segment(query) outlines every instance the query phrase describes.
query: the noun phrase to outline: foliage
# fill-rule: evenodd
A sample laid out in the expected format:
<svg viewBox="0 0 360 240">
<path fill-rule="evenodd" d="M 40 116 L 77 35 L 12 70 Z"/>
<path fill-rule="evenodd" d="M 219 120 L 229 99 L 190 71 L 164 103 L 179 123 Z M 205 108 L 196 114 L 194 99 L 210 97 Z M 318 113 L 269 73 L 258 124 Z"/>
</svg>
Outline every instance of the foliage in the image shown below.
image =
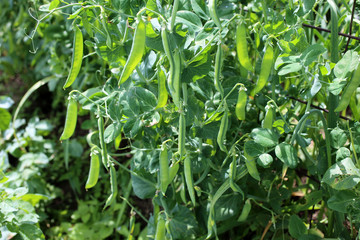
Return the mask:
<svg viewBox="0 0 360 240">
<path fill-rule="evenodd" d="M 56 89 L 69 88 L 69 102 L 78 104 L 68 115 L 78 111 L 78 119 L 67 116 L 65 129 L 76 121 L 75 137 L 86 132 L 86 141 L 93 154 L 99 154 L 103 165 L 98 183 L 85 194 L 82 190 L 85 185 L 87 171 L 82 174 L 83 166 L 89 167 L 90 153 L 83 138 L 68 140 L 72 132 L 63 139 L 65 161 L 68 171 L 63 178 L 69 179 L 75 192 L 87 200 L 78 200 L 78 208 L 72 215 L 72 220 L 66 220 L 46 232 L 55 239 L 67 234 L 70 239 L 104 238 L 121 234 L 125 236 L 145 236 L 154 239 L 164 233 L 168 239 L 203 239 L 207 238 L 242 239 L 288 239 L 355 238 L 360 225 L 358 184 L 360 180 L 360 164 L 357 155 L 360 151 L 359 132 L 359 94 L 355 91 L 360 83 L 357 42 L 337 35 L 350 29 L 352 7 L 343 1 L 236 1 L 232 0 L 214 1 L 185 0 L 163 1 L 117 1 L 93 0 L 84 2 L 51 0 L 38 8 L 36 32 L 48 41 L 44 49 L 50 46 L 49 73 L 55 80 Z M 4 131 L 10 123 L 8 110 L 1 110 L 5 117 L 0 126 Z M 70 162 L 66 155 L 70 152 L 79 159 L 87 159 L 86 163 Z M 308 23 L 330 29 L 330 33 L 306 27 Z M 56 39 L 48 38 L 52 28 L 61 29 Z M 29 154 L 40 154 L 40 150 L 30 145 Z M 126 218 L 128 205 L 132 208 L 130 218 Z M 143 208 L 137 199 L 142 199 L 147 205 Z M 26 135 L 26 131 L 18 135 L 20 139 Z M 13 155 L 21 159 L 28 155 Z M 81 178 L 73 178 L 78 172 Z"/>
</svg>

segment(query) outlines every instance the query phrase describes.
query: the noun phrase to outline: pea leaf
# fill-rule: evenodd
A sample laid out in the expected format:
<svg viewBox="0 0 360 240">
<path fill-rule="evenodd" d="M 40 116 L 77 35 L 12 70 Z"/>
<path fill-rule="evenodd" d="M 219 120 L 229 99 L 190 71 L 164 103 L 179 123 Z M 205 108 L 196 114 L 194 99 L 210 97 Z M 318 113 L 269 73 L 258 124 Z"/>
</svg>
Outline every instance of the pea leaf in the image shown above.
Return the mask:
<svg viewBox="0 0 360 240">
<path fill-rule="evenodd" d="M 0 108 L 0 130 L 4 131 L 4 130 L 8 129 L 9 125 L 11 121 L 11 114 L 6 110 L 2 108 Z"/>
<path fill-rule="evenodd" d="M 302 66 L 301 63 L 293 63 L 286 65 L 280 69 L 280 71 L 278 73 L 279 76 L 281 76 L 301 70 Z"/>
<path fill-rule="evenodd" d="M 264 148 L 259 144 L 254 141 L 247 141 L 244 146 L 245 150 L 249 156 L 254 157 L 255 157 L 263 153 L 264 152 Z"/>
<path fill-rule="evenodd" d="M 276 146 L 275 151 L 276 156 L 284 163 L 291 168 L 295 168 L 296 167 L 298 163 L 298 159 L 297 155 L 296 150 L 293 145 L 284 142 Z"/>
<path fill-rule="evenodd" d="M 332 195 L 327 202 L 328 205 L 330 209 L 343 213 L 347 213 L 347 206 L 350 204 L 354 203 L 357 198 L 357 196 L 353 191 L 347 190 L 342 190 L 344 191 L 339 191 Z"/>
<path fill-rule="evenodd" d="M 346 158 L 341 161 L 336 163 L 329 168 L 325 173 L 323 178 L 322 181 L 323 182 L 329 185 L 333 188 L 337 190 L 343 190 L 352 188 L 357 185 L 360 181 L 360 173 L 359 169 L 355 167 L 354 163 L 352 162 L 351 158 Z"/>
<path fill-rule="evenodd" d="M 334 148 L 339 149 L 339 148 L 344 146 L 347 140 L 347 136 L 343 130 L 338 127 L 335 127 L 330 133 L 331 138 L 330 139 L 331 146 Z"/>
<path fill-rule="evenodd" d="M 350 50 L 346 52 L 342 59 L 340 59 L 337 63 L 334 68 L 334 73 L 337 78 L 344 79 L 348 73 L 354 71 L 358 65 L 359 61 L 359 57 L 358 53 L 352 50 Z"/>
<path fill-rule="evenodd" d="M 273 161 L 273 157 L 270 155 L 266 153 L 262 153 L 264 154 L 261 154 L 257 160 L 257 163 L 261 166 L 265 168 L 271 167 L 270 166 Z"/>
<path fill-rule="evenodd" d="M 271 147 L 275 146 L 278 143 L 279 135 L 273 130 L 261 128 L 256 128 L 252 130 L 251 135 L 255 142 L 259 144 L 264 147 Z"/>
<path fill-rule="evenodd" d="M 305 225 L 300 218 L 296 215 L 292 215 L 290 218 L 289 223 L 289 232 L 292 237 L 296 239 L 301 238 L 299 237 L 307 232 L 307 229 Z"/>
<path fill-rule="evenodd" d="M 327 49 L 323 46 L 319 44 L 313 44 L 315 45 L 310 45 L 309 47 L 305 49 L 301 55 L 300 59 L 305 66 L 308 66 L 315 61 L 316 61 L 319 56 L 327 51 Z"/>
</svg>

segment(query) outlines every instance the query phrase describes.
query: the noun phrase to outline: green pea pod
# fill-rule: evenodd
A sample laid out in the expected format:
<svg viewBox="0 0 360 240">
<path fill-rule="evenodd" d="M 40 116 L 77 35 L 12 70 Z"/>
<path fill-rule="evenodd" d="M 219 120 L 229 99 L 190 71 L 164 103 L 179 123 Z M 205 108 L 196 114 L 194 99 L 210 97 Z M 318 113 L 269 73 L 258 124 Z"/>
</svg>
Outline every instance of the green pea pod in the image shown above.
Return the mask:
<svg viewBox="0 0 360 240">
<path fill-rule="evenodd" d="M 273 61 L 273 57 L 274 53 L 273 48 L 271 45 L 272 44 L 267 44 L 266 50 L 262 61 L 261 68 L 258 81 L 257 82 L 255 87 L 251 92 L 251 96 L 254 96 L 263 89 L 267 82 L 272 69 Z"/>
<path fill-rule="evenodd" d="M 98 180 L 99 176 L 100 166 L 100 161 L 99 159 L 98 152 L 94 149 L 98 147 L 93 147 L 91 151 L 91 160 L 89 173 L 87 181 L 85 187 L 86 190 L 95 186 Z"/>
<path fill-rule="evenodd" d="M 104 121 L 102 117 L 100 115 L 98 119 L 98 124 L 99 136 L 100 144 L 102 152 L 102 162 L 105 168 L 108 169 L 108 158 L 107 149 L 104 137 Z"/>
<path fill-rule="evenodd" d="M 226 134 L 228 126 L 228 113 L 229 112 L 225 111 L 223 116 L 221 120 L 219 131 L 217 137 L 217 142 L 219 146 L 222 151 L 227 152 L 226 145 L 225 147 L 224 142 L 226 138 Z"/>
<path fill-rule="evenodd" d="M 334 111 L 337 112 L 339 112 L 345 110 L 349 104 L 351 99 L 351 97 L 358 87 L 359 87 L 360 83 L 360 63 L 354 73 L 352 78 L 344 90 L 338 105 Z"/>
<path fill-rule="evenodd" d="M 251 204 L 250 199 L 248 199 L 246 200 L 241 213 L 237 221 L 240 222 L 244 222 L 247 218 L 251 210 Z"/>
<path fill-rule="evenodd" d="M 145 51 L 146 28 L 144 21 L 142 21 L 139 17 L 137 26 L 135 31 L 134 36 L 132 47 L 126 63 L 122 71 L 119 81 L 119 85 L 125 82 L 130 76 L 136 67 L 140 62 Z"/>
<path fill-rule="evenodd" d="M 61 142 L 63 140 L 69 139 L 73 134 L 75 130 L 77 121 L 77 103 L 75 99 L 71 98 L 70 98 L 68 103 L 65 124 L 63 132 L 60 138 Z"/>
<path fill-rule="evenodd" d="M 223 50 L 221 45 L 220 43 L 217 47 L 217 51 L 215 59 L 214 79 L 214 84 L 216 89 L 220 94 L 223 99 L 224 96 L 224 91 L 220 82 L 220 78 L 223 58 Z"/>
<path fill-rule="evenodd" d="M 115 149 L 119 149 L 121 141 L 122 141 L 122 134 L 121 133 L 115 138 L 114 143 Z"/>
<path fill-rule="evenodd" d="M 160 189 L 163 194 L 164 196 L 169 183 L 169 175 L 168 156 L 168 152 L 165 144 L 162 145 L 162 150 L 161 150 L 159 162 L 160 168 Z"/>
<path fill-rule="evenodd" d="M 179 169 L 179 164 L 180 166 L 179 162 L 175 162 L 177 163 L 173 163 L 170 167 L 169 172 L 169 180 L 168 185 L 171 184 L 171 183 L 174 179 L 177 174 L 177 173 Z"/>
<path fill-rule="evenodd" d="M 111 190 L 111 194 L 108 198 L 104 207 L 104 209 L 111 205 L 116 199 L 116 197 L 118 192 L 117 183 L 117 178 L 116 171 L 113 164 L 111 164 L 110 167 L 110 176 Z"/>
<path fill-rule="evenodd" d="M 186 128 L 186 122 L 185 117 L 183 113 L 181 113 L 179 117 L 179 128 L 178 145 L 178 150 L 180 157 L 181 160 L 184 155 L 185 151 L 185 146 Z"/>
<path fill-rule="evenodd" d="M 166 238 L 166 234 L 165 221 L 161 215 L 159 215 L 157 225 L 156 227 L 155 240 L 165 240 Z"/>
<path fill-rule="evenodd" d="M 177 49 L 174 54 L 174 69 L 173 82 L 173 86 L 174 92 L 172 96 L 175 104 L 179 109 L 180 107 L 180 103 L 181 85 L 180 81 L 181 75 L 181 60 L 180 53 Z"/>
<path fill-rule="evenodd" d="M 214 22 L 220 29 L 221 30 L 222 28 L 220 20 L 218 16 L 217 9 L 217 5 L 216 0 L 209 0 L 208 4 L 209 12 L 211 17 Z"/>
<path fill-rule="evenodd" d="M 246 28 L 244 23 L 239 23 L 236 30 L 236 41 L 237 55 L 240 63 L 243 67 L 249 71 L 253 71 L 253 69 L 248 53 L 248 48 L 246 38 Z"/>
<path fill-rule="evenodd" d="M 246 88 L 242 87 L 241 87 L 239 91 L 238 98 L 235 109 L 235 113 L 238 119 L 241 120 L 245 120 L 246 110 L 247 96 L 246 92 Z"/>
<path fill-rule="evenodd" d="M 184 172 L 186 184 L 190 198 L 193 204 L 194 207 L 196 203 L 195 198 L 195 194 L 193 182 L 193 178 L 192 174 L 191 163 L 190 158 L 187 156 L 184 161 Z"/>
<path fill-rule="evenodd" d="M 158 71 L 158 102 L 156 108 L 156 109 L 164 107 L 166 105 L 168 98 L 168 93 L 166 89 L 166 77 L 165 73 L 161 67 L 160 67 Z"/>
<path fill-rule="evenodd" d="M 272 129 L 273 122 L 274 116 L 274 110 L 271 106 L 267 106 L 266 109 L 266 111 L 262 126 L 263 128 Z"/>
<path fill-rule="evenodd" d="M 82 64 L 83 52 L 83 36 L 81 30 L 76 26 L 78 25 L 74 24 L 74 29 L 75 31 L 73 44 L 74 50 L 73 49 L 72 62 L 70 72 L 66 81 L 63 87 L 64 89 L 70 87 L 76 79 L 80 70 Z"/>
<path fill-rule="evenodd" d="M 230 162 L 229 171 L 229 176 L 230 186 L 233 191 L 236 192 L 240 193 L 244 199 L 244 193 L 240 187 L 235 183 L 236 175 L 236 156 L 237 155 L 233 154 L 233 159 L 231 163 Z"/>
</svg>

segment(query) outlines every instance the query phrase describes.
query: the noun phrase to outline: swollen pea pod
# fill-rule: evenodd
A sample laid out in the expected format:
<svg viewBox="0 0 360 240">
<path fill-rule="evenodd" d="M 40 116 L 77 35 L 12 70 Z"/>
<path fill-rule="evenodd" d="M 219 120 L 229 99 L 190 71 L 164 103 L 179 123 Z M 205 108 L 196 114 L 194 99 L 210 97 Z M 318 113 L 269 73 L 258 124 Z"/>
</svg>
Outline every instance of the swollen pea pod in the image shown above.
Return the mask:
<svg viewBox="0 0 360 240">
<path fill-rule="evenodd" d="M 169 174 L 168 185 L 171 184 L 171 183 L 174 179 L 179 169 L 180 164 L 178 163 L 180 162 L 175 162 L 177 163 L 173 163 L 170 167 L 169 170 Z"/>
<path fill-rule="evenodd" d="M 222 28 L 220 20 L 218 16 L 217 9 L 217 5 L 216 0 L 209 0 L 208 4 L 209 12 L 211 17 L 214 22 L 220 29 L 221 30 Z"/>
<path fill-rule="evenodd" d="M 244 23 L 239 23 L 236 29 L 236 45 L 238 58 L 240 63 L 243 67 L 249 71 L 253 71 L 253 67 L 250 60 L 248 53 L 248 47 L 246 39 L 246 28 Z"/>
<path fill-rule="evenodd" d="M 72 58 L 72 62 L 70 72 L 66 81 L 63 87 L 64 89 L 70 87 L 76 79 L 80 70 L 82 64 L 83 52 L 83 36 L 81 30 L 76 26 L 78 25 L 74 24 L 74 29 L 75 31 L 73 44 L 74 48 Z"/>
<path fill-rule="evenodd" d="M 168 93 L 166 89 L 166 76 L 164 70 L 160 67 L 158 71 L 158 102 L 156 108 L 156 109 L 164 107 L 166 105 L 168 98 Z"/>
<path fill-rule="evenodd" d="M 64 129 L 62 134 L 60 137 L 60 141 L 68 139 L 72 136 L 75 130 L 77 121 L 77 104 L 76 100 L 70 97 L 67 108 L 67 112 L 66 117 Z"/>
<path fill-rule="evenodd" d="M 99 136 L 100 144 L 102 152 L 102 162 L 105 168 L 108 169 L 108 158 L 107 149 L 104 137 L 104 122 L 103 117 L 99 116 L 98 121 L 98 126 Z"/>
<path fill-rule="evenodd" d="M 169 175 L 168 156 L 168 152 L 166 147 L 166 143 L 163 143 L 161 149 L 160 157 L 159 161 L 160 169 L 160 190 L 164 196 L 169 183 Z"/>
<path fill-rule="evenodd" d="M 354 73 L 352 78 L 346 87 L 342 95 L 338 105 L 334 111 L 337 112 L 339 112 L 345 110 L 349 104 L 351 99 L 351 97 L 360 84 L 360 63 Z"/>
<path fill-rule="evenodd" d="M 235 192 L 237 192 L 241 194 L 244 199 L 244 193 L 240 187 L 236 184 L 234 180 L 236 179 L 236 156 L 234 151 L 233 155 L 233 159 L 231 163 L 230 162 L 229 171 L 229 180 L 231 189 Z"/>
<path fill-rule="evenodd" d="M 117 182 L 117 178 L 116 171 L 113 164 L 111 164 L 110 167 L 110 176 L 111 190 L 111 194 L 108 198 L 104 207 L 104 209 L 112 204 L 116 199 L 117 193 L 118 193 Z"/>
<path fill-rule="evenodd" d="M 238 222 L 242 222 L 246 220 L 251 210 L 251 204 L 250 199 L 248 199 L 246 200 L 241 213 L 238 219 L 237 220 Z"/>
<path fill-rule="evenodd" d="M 189 156 L 186 156 L 184 162 L 184 171 L 186 184 L 190 198 L 193 204 L 194 207 L 196 203 L 195 197 L 195 193 L 194 189 L 192 172 L 191 165 L 191 161 Z"/>
<path fill-rule="evenodd" d="M 241 120 L 245 120 L 246 110 L 247 96 L 246 92 L 246 88 L 242 86 L 241 86 L 239 91 L 238 98 L 235 109 L 235 113 L 238 119 Z"/>
<path fill-rule="evenodd" d="M 164 221 L 164 218 L 160 215 L 159 214 L 157 225 L 156 227 L 155 240 L 165 240 L 166 238 L 165 219 Z"/>
<path fill-rule="evenodd" d="M 146 27 L 144 21 L 143 22 L 141 18 L 138 18 L 138 22 L 137 26 L 135 30 L 134 37 L 130 53 L 127 59 L 127 61 L 122 71 L 119 81 L 118 85 L 119 85 L 125 82 L 130 76 L 136 67 L 140 62 L 145 51 L 146 29 Z"/>
<path fill-rule="evenodd" d="M 179 120 L 179 127 L 178 144 L 178 150 L 180 157 L 180 161 L 184 155 L 185 151 L 185 146 L 186 128 L 186 121 L 185 117 L 183 113 L 180 113 Z"/>
<path fill-rule="evenodd" d="M 217 49 L 217 51 L 215 59 L 214 79 L 214 84 L 216 89 L 220 94 L 223 99 L 224 93 L 224 91 L 220 82 L 220 78 L 222 65 L 223 51 L 221 44 L 218 44 Z"/>
<path fill-rule="evenodd" d="M 226 110 L 221 120 L 219 131 L 217 137 L 217 142 L 219 146 L 222 151 L 227 152 L 226 145 L 225 147 L 224 142 L 226 138 L 226 134 L 228 126 L 228 111 Z"/>
<path fill-rule="evenodd" d="M 86 190 L 95 186 L 98 180 L 99 176 L 100 166 L 99 153 L 97 152 L 97 148 L 95 145 L 91 150 L 91 160 L 88 178 L 85 187 Z"/>
<path fill-rule="evenodd" d="M 263 89 L 267 82 L 272 69 L 273 61 L 273 57 L 274 53 L 273 48 L 271 45 L 272 44 L 267 44 L 266 50 L 262 61 L 261 68 L 258 81 L 257 82 L 255 87 L 251 92 L 251 96 L 254 96 Z"/>
<path fill-rule="evenodd" d="M 180 103 L 181 85 L 180 81 L 181 73 L 181 61 L 180 52 L 176 48 L 174 55 L 174 68 L 173 83 L 173 87 L 174 91 L 173 98 L 175 104 L 179 109 L 180 107 Z"/>
<path fill-rule="evenodd" d="M 263 128 L 272 129 L 273 122 L 274 118 L 274 110 L 272 106 L 271 105 L 267 105 L 265 109 L 266 109 L 266 111 L 262 126 Z"/>
</svg>

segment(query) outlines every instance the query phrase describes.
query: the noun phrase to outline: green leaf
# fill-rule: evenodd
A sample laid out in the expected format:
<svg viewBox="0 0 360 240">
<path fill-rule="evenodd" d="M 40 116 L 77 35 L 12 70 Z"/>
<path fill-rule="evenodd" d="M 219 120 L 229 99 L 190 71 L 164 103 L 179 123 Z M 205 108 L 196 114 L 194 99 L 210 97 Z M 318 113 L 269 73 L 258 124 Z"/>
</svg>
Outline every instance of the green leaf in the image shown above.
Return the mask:
<svg viewBox="0 0 360 240">
<path fill-rule="evenodd" d="M 288 225 L 289 232 L 292 237 L 296 239 L 300 238 L 301 235 L 306 234 L 307 230 L 307 229 L 305 225 L 300 218 L 296 215 L 292 215 L 290 218 L 289 223 L 289 227 Z"/>
<path fill-rule="evenodd" d="M 71 141 L 70 139 L 69 146 L 69 152 L 70 156 L 74 157 L 78 157 L 78 158 L 82 156 L 83 152 L 83 147 L 81 143 L 74 139 L 72 139 Z"/>
<path fill-rule="evenodd" d="M 323 197 L 323 191 L 319 190 L 320 191 L 313 191 L 308 194 L 305 195 L 306 204 L 299 204 L 295 206 L 295 211 L 297 212 L 309 210 L 309 208 L 312 208 L 313 206 L 321 201 Z"/>
<path fill-rule="evenodd" d="M 330 137 L 330 142 L 332 147 L 338 149 L 344 146 L 347 140 L 347 136 L 345 132 L 341 129 L 339 127 L 335 127 L 330 133 L 331 139 Z"/>
<path fill-rule="evenodd" d="M 254 141 L 247 141 L 244 146 L 245 150 L 249 156 L 254 157 L 255 157 L 263 153 L 264 152 L 264 148 L 259 144 Z"/>
<path fill-rule="evenodd" d="M 351 159 L 352 158 L 345 158 L 345 159 L 341 161 L 336 163 L 329 168 L 324 175 L 322 182 L 323 182 L 329 185 L 333 188 L 339 190 L 343 190 L 352 188 L 356 186 L 360 181 L 360 173 L 359 169 L 357 169 Z"/>
<path fill-rule="evenodd" d="M 259 144 L 264 147 L 271 147 L 275 146 L 278 143 L 279 135 L 273 130 L 261 128 L 256 128 L 252 130 L 251 135 L 255 142 Z"/>
<path fill-rule="evenodd" d="M 269 165 L 271 165 L 273 161 L 273 157 L 270 155 L 266 153 L 262 153 L 264 154 L 261 154 L 257 160 L 258 165 L 263 166 L 261 167 L 267 168 L 271 166 Z"/>
<path fill-rule="evenodd" d="M 345 190 L 341 191 L 337 191 L 334 195 L 331 196 L 327 202 L 329 208 L 336 211 L 343 213 L 347 213 L 347 207 L 351 204 L 355 203 L 356 198 L 357 200 L 357 195 L 351 190 Z"/>
<path fill-rule="evenodd" d="M 349 149 L 345 147 L 343 147 L 339 148 L 336 152 L 336 160 L 337 162 L 349 157 L 350 157 L 351 153 Z"/>
<path fill-rule="evenodd" d="M 6 96 L 0 96 L 0 108 L 7 109 L 9 109 L 14 103 L 14 102 L 10 97 Z"/>
<path fill-rule="evenodd" d="M 208 20 L 208 17 L 206 13 L 205 2 L 202 0 L 191 0 L 191 4 L 192 8 L 196 15 L 200 17 L 205 20 Z"/>
<path fill-rule="evenodd" d="M 358 53 L 352 50 L 348 50 L 344 55 L 343 58 L 339 60 L 336 64 L 334 68 L 334 73 L 336 77 L 342 79 L 346 78 L 347 74 L 353 71 L 357 68 L 359 61 L 359 57 Z"/>
<path fill-rule="evenodd" d="M 278 158 L 285 164 L 291 168 L 295 168 L 296 167 L 298 163 L 298 159 L 296 150 L 293 145 L 283 142 L 275 147 L 275 153 Z"/>
<path fill-rule="evenodd" d="M 241 200 L 238 195 L 222 195 L 218 200 L 215 205 L 215 220 L 218 221 L 223 221 L 235 216 L 240 212 Z"/>
<path fill-rule="evenodd" d="M 49 7 L 49 10 L 53 10 L 53 9 L 57 8 L 60 3 L 60 0 L 52 0 Z"/>
<path fill-rule="evenodd" d="M 23 240 L 34 240 L 45 239 L 42 232 L 36 225 L 30 224 L 24 223 L 26 224 L 21 224 L 19 229 L 20 231 L 21 236 L 25 239 Z"/>
<path fill-rule="evenodd" d="M 179 11 L 178 11 L 176 15 L 176 20 L 175 24 L 177 24 L 179 23 L 184 25 L 187 26 L 188 31 L 191 36 L 195 36 L 195 32 L 199 32 L 200 31 L 202 27 L 202 23 L 200 18 L 194 13 L 189 11 L 183 10 Z"/>
<path fill-rule="evenodd" d="M 330 92 L 331 93 L 335 95 L 339 95 L 342 90 L 346 85 L 347 83 L 346 79 L 336 78 L 335 78 L 332 83 L 329 84 L 329 88 L 328 88 Z"/>
<path fill-rule="evenodd" d="M 291 73 L 296 72 L 300 71 L 302 67 L 301 63 L 293 63 L 286 65 L 279 70 L 278 75 L 281 76 Z"/>
<path fill-rule="evenodd" d="M 187 207 L 180 205 L 176 204 L 174 208 L 171 211 L 171 216 L 172 216 L 171 220 L 169 224 L 170 231 L 173 239 L 185 239 L 189 237 L 195 233 L 197 229 L 197 222 L 192 212 Z"/>
<path fill-rule="evenodd" d="M 322 45 L 318 44 L 315 44 L 311 45 L 303 51 L 300 58 L 304 65 L 307 66 L 308 66 L 315 61 L 316 61 L 319 56 L 327 51 L 327 49 Z"/>
<path fill-rule="evenodd" d="M 7 181 L 8 179 L 3 172 L 3 171 L 0 170 L 0 183 L 3 183 Z"/>
<path fill-rule="evenodd" d="M 11 121 L 11 114 L 6 110 L 2 108 L 0 108 L 0 130 L 2 131 L 6 131 L 4 130 L 8 129 L 9 125 Z"/>
<path fill-rule="evenodd" d="M 154 186 L 140 178 L 132 174 L 131 175 L 131 180 L 133 188 L 135 195 L 141 199 L 151 198 L 154 196 L 156 189 Z M 136 173 L 149 180 L 150 181 L 152 181 L 152 175 L 149 174 L 144 172 L 140 172 L 136 171 Z"/>
<path fill-rule="evenodd" d="M 118 123 L 112 123 L 105 129 L 104 134 L 105 143 L 109 143 L 113 141 L 121 132 L 121 125 Z"/>
<path fill-rule="evenodd" d="M 321 81 L 319 79 L 319 75 L 317 74 L 315 74 L 313 83 L 311 87 L 310 94 L 313 97 L 319 92 L 322 86 Z"/>
</svg>

